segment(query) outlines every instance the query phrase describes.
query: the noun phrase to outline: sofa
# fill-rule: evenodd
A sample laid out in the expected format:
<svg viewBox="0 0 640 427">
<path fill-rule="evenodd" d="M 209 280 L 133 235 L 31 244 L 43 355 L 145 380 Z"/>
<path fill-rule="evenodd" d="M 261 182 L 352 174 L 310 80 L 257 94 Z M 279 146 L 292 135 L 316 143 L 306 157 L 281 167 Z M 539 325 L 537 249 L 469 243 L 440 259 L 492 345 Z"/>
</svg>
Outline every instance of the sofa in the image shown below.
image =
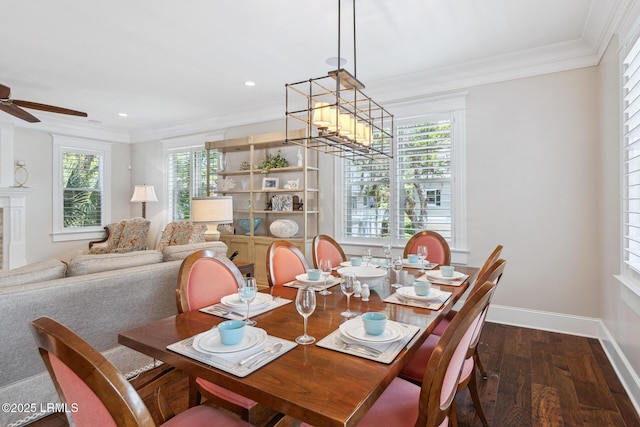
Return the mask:
<svg viewBox="0 0 640 427">
<path fill-rule="evenodd" d="M 173 246 L 170 252 L 142 251 L 121 254 L 79 255 L 67 264 L 57 260 L 50 260 L 13 270 L 0 272 L 0 343 L 0 395 L 5 405 L 0 413 L 0 426 L 20 426 L 48 414 L 46 404 L 60 402 L 52 382 L 39 354 L 30 330 L 30 321 L 42 316 L 48 316 L 68 326 L 100 351 L 129 377 L 154 366 L 155 360 L 117 344 L 117 332 L 177 313 L 175 292 L 178 273 L 183 258 L 195 250 L 206 246 L 226 255 L 227 247 L 223 242 L 208 242 L 205 244 Z"/>
</svg>

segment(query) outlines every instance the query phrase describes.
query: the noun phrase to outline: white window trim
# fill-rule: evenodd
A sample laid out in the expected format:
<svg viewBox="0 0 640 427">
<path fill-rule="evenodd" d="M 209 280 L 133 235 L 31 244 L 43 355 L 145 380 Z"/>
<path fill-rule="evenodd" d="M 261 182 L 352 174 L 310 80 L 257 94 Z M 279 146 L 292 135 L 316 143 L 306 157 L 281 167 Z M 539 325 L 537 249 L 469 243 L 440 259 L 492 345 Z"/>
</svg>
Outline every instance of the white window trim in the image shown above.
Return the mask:
<svg viewBox="0 0 640 427">
<path fill-rule="evenodd" d="M 94 141 L 53 134 L 53 178 L 52 182 L 53 208 L 53 215 L 52 238 L 53 242 L 83 240 L 100 238 L 104 236 L 104 225 L 111 223 L 111 144 L 104 142 Z M 62 156 L 65 151 L 99 155 L 103 157 L 103 176 L 102 203 L 102 224 L 98 227 L 87 227 L 77 228 L 73 230 L 65 229 L 63 223 L 63 189 Z"/>
<path fill-rule="evenodd" d="M 454 232 L 454 240 L 451 244 L 452 263 L 461 264 L 466 264 L 468 259 L 467 232 L 466 138 L 466 102 L 467 92 L 454 95 L 414 100 L 385 105 L 394 115 L 395 120 L 415 118 L 440 113 L 453 113 L 452 138 L 455 142 L 452 146 L 453 197 L 452 204 L 452 212 Z M 359 253 L 364 243 L 372 247 L 380 247 L 389 242 L 384 239 L 361 239 L 344 236 L 344 220 L 343 215 L 336 215 L 333 233 L 347 253 Z M 342 159 L 336 156 L 333 165 L 336 176 L 336 183 L 342 183 L 344 179 L 344 173 L 342 165 Z M 343 197 L 343 189 L 341 185 L 340 191 L 334 191 L 334 206 L 341 206 L 335 211 L 342 213 Z M 405 241 L 392 239 L 392 246 L 396 249 L 404 248 Z"/>
</svg>

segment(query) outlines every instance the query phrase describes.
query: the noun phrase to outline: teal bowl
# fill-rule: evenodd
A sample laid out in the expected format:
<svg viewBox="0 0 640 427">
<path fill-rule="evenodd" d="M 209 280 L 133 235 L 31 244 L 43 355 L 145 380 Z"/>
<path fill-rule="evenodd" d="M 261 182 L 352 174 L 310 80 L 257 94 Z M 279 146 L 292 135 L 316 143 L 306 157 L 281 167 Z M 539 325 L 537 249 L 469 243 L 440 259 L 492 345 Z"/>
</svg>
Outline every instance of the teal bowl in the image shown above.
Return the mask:
<svg viewBox="0 0 640 427">
<path fill-rule="evenodd" d="M 231 320 L 222 322 L 218 325 L 218 329 L 220 337 L 222 344 L 227 345 L 235 345 L 241 342 L 244 335 L 245 329 L 245 323 L 240 320 Z"/>
<path fill-rule="evenodd" d="M 366 333 L 372 335 L 380 335 L 385 331 L 386 327 L 387 317 L 384 313 L 376 312 L 368 312 L 361 315 L 362 320 L 364 328 Z"/>
<path fill-rule="evenodd" d="M 250 219 L 248 218 L 240 218 L 242 219 L 238 219 L 238 221 L 241 227 L 245 232 L 246 235 L 250 235 L 251 231 L 250 224 Z M 261 223 L 261 218 L 254 218 L 253 225 L 253 229 L 254 231 L 258 228 Z"/>
</svg>

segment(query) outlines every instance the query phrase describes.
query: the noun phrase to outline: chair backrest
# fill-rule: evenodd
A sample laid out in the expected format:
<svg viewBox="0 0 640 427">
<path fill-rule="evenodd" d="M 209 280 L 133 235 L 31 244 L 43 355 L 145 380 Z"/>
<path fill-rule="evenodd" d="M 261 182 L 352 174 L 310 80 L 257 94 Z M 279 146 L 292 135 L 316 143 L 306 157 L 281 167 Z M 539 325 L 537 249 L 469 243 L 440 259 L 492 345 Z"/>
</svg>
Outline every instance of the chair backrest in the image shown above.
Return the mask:
<svg viewBox="0 0 640 427">
<path fill-rule="evenodd" d="M 319 268 L 319 263 L 321 259 L 330 259 L 333 267 L 339 266 L 341 262 L 347 261 L 346 256 L 341 246 L 330 236 L 320 234 L 313 238 L 312 253 L 314 265 L 315 268 Z"/>
<path fill-rule="evenodd" d="M 490 266 L 483 272 L 481 271 L 478 276 L 474 285 L 470 293 L 474 293 L 478 289 L 486 282 L 490 282 L 498 285 L 503 273 L 506 266 L 506 260 L 502 259 L 498 259 Z"/>
<path fill-rule="evenodd" d="M 42 317 L 31 322 L 32 332 L 45 365 L 49 372 L 62 402 L 68 404 L 71 410 L 67 412 L 69 424 L 80 427 L 89 426 L 155 426 L 153 419 L 145 404 L 135 390 L 118 369 L 97 350 L 72 331 L 50 318 Z"/>
<path fill-rule="evenodd" d="M 423 230 L 413 235 L 408 241 L 404 249 L 403 257 L 406 258 L 408 254 L 416 254 L 418 245 L 425 245 L 428 249 L 428 261 L 442 265 L 450 265 L 451 259 L 450 249 L 448 244 L 442 235 L 434 231 Z"/>
<path fill-rule="evenodd" d="M 298 247 L 291 243 L 285 240 L 276 240 L 271 243 L 267 251 L 266 262 L 269 286 L 271 287 L 280 285 L 295 280 L 297 275 L 306 273 L 309 267 L 307 262 L 304 256 Z"/>
<path fill-rule="evenodd" d="M 454 401 L 461 372 L 471 340 L 488 306 L 495 287 L 493 283 L 485 283 L 477 292 L 470 296 L 468 300 L 453 318 L 443 334 L 431 355 L 423 378 L 420 396 L 419 416 L 415 426 L 439 426 L 449 415 Z"/>
<path fill-rule="evenodd" d="M 179 313 L 197 309 L 220 302 L 221 298 L 236 292 L 244 279 L 240 271 L 226 256 L 222 255 L 211 249 L 204 249 L 196 251 L 185 258 L 182 263 L 179 271 L 176 292 L 176 298 L 177 308 Z"/>
<path fill-rule="evenodd" d="M 478 274 L 478 278 L 482 277 L 484 275 L 488 268 L 492 266 L 500 257 L 503 247 L 502 245 L 497 245 L 497 246 L 485 261 Z"/>
</svg>

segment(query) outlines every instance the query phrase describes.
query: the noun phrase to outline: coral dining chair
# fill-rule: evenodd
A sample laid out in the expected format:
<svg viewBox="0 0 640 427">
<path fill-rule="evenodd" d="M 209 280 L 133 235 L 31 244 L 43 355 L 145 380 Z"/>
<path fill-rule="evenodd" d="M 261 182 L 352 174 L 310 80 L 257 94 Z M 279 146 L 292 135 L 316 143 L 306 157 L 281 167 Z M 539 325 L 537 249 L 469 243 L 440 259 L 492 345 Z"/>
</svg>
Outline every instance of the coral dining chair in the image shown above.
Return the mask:
<svg viewBox="0 0 640 427">
<path fill-rule="evenodd" d="M 241 282 L 244 280 L 240 271 L 227 257 L 209 249 L 196 251 L 184 259 L 179 271 L 176 292 L 176 298 L 177 308 L 179 313 L 202 308 L 219 302 L 223 297 L 237 292 Z M 239 415 L 244 419 L 252 423 L 257 423 L 273 416 L 275 412 L 249 398 L 236 393 L 203 379 L 189 376 L 189 407 L 199 405 L 203 395 L 208 400 Z"/>
<path fill-rule="evenodd" d="M 451 259 L 450 247 L 444 237 L 438 233 L 434 231 L 423 230 L 413 235 L 407 242 L 404 249 L 403 257 L 406 258 L 408 254 L 416 254 L 418 245 L 423 245 L 427 246 L 428 252 L 427 258 L 429 262 L 435 263 L 441 265 L 450 265 Z"/>
<path fill-rule="evenodd" d="M 489 304 L 495 285 L 487 283 L 474 294 L 455 316 L 446 332 L 438 342 L 419 385 L 397 377 L 388 386 L 358 424 L 357 427 L 382 426 L 407 427 L 411 426 L 442 427 L 449 425 L 449 421 L 457 426 L 457 419 L 455 411 L 455 396 L 461 372 L 471 339 Z"/>
<path fill-rule="evenodd" d="M 66 412 L 70 425 L 81 427 L 88 426 L 139 426 L 152 427 L 156 425 L 152 416 L 141 397 L 118 369 L 97 350 L 75 333 L 53 319 L 42 317 L 31 322 L 32 332 L 45 365 L 50 374 L 61 401 L 67 404 L 71 410 Z M 250 426 L 250 424 L 232 415 L 210 407 L 202 405 L 188 409 L 171 418 L 161 425 L 168 427 L 196 427 L 214 425 L 220 425 L 237 427 Z"/>
<path fill-rule="evenodd" d="M 321 259 L 330 259 L 333 267 L 336 267 L 347 260 L 344 252 L 340 245 L 332 238 L 326 235 L 321 234 L 314 237 L 312 245 L 312 252 L 314 267 L 318 268 Z"/>
<path fill-rule="evenodd" d="M 266 262 L 269 287 L 273 288 L 295 280 L 297 275 L 306 273 L 309 268 L 308 264 L 304 256 L 298 247 L 292 243 L 286 240 L 276 240 L 271 243 L 267 251 Z"/>
</svg>

